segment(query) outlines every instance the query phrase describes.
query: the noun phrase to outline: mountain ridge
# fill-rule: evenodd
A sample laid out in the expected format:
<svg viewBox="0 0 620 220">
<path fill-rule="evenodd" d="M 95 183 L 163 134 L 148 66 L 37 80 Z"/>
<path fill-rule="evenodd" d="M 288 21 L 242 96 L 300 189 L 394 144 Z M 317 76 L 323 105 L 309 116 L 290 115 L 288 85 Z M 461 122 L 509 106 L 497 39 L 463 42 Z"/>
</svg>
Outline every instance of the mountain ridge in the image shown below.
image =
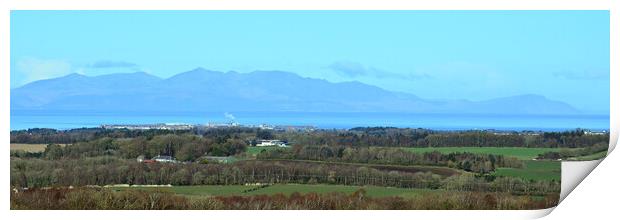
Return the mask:
<svg viewBox="0 0 620 220">
<path fill-rule="evenodd" d="M 11 110 L 99 110 L 174 111 L 264 111 L 335 112 L 395 112 L 428 113 L 511 114 L 581 114 L 582 112 L 565 103 L 534 94 L 526 94 L 479 101 L 461 100 L 441 100 L 423 99 L 413 94 L 392 91 L 355 81 L 333 83 L 322 79 L 303 77 L 291 72 L 262 70 L 245 73 L 212 71 L 202 68 L 196 68 L 166 78 L 162 78 L 143 72 L 109 74 L 97 76 L 87 76 L 75 73 L 56 78 L 36 81 L 11 90 Z"/>
</svg>

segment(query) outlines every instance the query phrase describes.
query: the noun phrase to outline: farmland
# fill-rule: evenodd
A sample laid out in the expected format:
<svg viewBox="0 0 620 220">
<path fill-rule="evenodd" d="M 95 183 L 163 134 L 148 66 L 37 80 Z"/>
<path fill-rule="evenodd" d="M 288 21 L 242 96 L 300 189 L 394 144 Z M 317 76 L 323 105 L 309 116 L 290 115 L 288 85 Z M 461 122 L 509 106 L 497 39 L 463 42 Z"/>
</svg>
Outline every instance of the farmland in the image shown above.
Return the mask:
<svg viewBox="0 0 620 220">
<path fill-rule="evenodd" d="M 277 162 L 285 165 L 288 164 L 292 165 L 297 164 L 317 164 L 337 166 L 346 167 L 365 167 L 372 168 L 377 170 L 390 171 L 397 171 L 405 173 L 431 173 L 443 176 L 449 176 L 456 175 L 462 173 L 462 172 L 456 169 L 446 167 L 418 165 L 414 166 L 392 165 L 378 164 L 350 163 L 344 162 L 318 161 L 310 160 L 302 160 L 280 159 L 270 159 L 261 161 L 268 161 Z"/>
<path fill-rule="evenodd" d="M 248 147 L 246 151 L 246 153 L 250 154 L 252 156 L 256 156 L 256 155 L 264 150 L 267 151 L 274 150 L 279 148 L 281 147 Z"/>
<path fill-rule="evenodd" d="M 114 190 L 126 190 L 130 189 L 149 190 L 155 190 L 168 192 L 172 192 L 179 195 L 190 196 L 229 196 L 274 195 L 280 193 L 288 196 L 295 192 L 302 194 L 311 193 L 326 194 L 335 192 L 339 192 L 347 194 L 351 194 L 361 189 L 365 190 L 367 195 L 371 197 L 387 197 L 396 196 L 408 198 L 423 194 L 444 192 L 444 190 L 418 189 L 388 187 L 366 186 L 354 186 L 334 185 L 318 184 L 314 185 L 304 184 L 276 184 L 264 187 L 240 185 L 216 185 L 184 186 L 162 187 L 113 187 Z"/>
<path fill-rule="evenodd" d="M 575 161 L 581 161 L 596 160 L 604 158 L 607 154 L 607 151 L 603 151 L 591 155 L 581 156 L 569 158 L 566 160 Z"/>
<path fill-rule="evenodd" d="M 540 154 L 547 152 L 574 151 L 581 148 L 537 148 L 515 147 L 434 147 L 424 148 L 402 147 L 401 149 L 411 152 L 416 153 L 425 153 L 430 152 L 437 151 L 443 154 L 452 153 L 467 152 L 481 154 L 489 154 L 502 155 L 506 156 L 515 157 L 521 160 L 527 160 L 534 159 Z M 248 147 L 246 151 L 249 155 L 255 156 L 264 150 L 267 151 L 278 149 L 280 147 Z"/>
<path fill-rule="evenodd" d="M 169 200 L 171 204 L 159 206 L 166 209 L 185 200 L 180 209 L 291 209 L 298 208 L 315 209 L 371 209 L 381 207 L 392 209 L 423 209 L 460 208 L 465 209 L 502 208 L 511 201 L 508 208 L 549 207 L 555 204 L 560 191 L 561 166 L 559 160 L 596 158 L 605 155 L 599 152 L 607 145 L 608 135 L 586 135 L 581 131 L 543 133 L 535 135 L 517 133 L 501 135 L 478 131 L 440 131 L 378 127 L 343 130 L 326 130 L 296 132 L 237 127 L 179 131 L 157 130 L 112 130 L 99 128 L 65 131 L 43 130 L 11 131 L 11 187 L 28 193 L 11 199 L 22 208 L 37 208 L 30 205 L 37 199 L 91 199 L 98 201 L 107 198 L 112 203 L 140 197 L 150 206 L 143 206 L 141 202 L 120 209 L 135 209 L 154 208 L 148 202 L 154 196 Z M 272 139 L 295 143 L 290 147 L 253 147 L 257 141 Z M 148 160 L 159 156 L 169 157 L 171 162 Z M 38 208 L 61 208 L 55 202 Z M 471 198 L 489 203 L 462 202 Z M 361 197 L 367 200 L 360 204 Z"/>
<path fill-rule="evenodd" d="M 524 161 L 525 165 L 523 168 L 499 168 L 494 172 L 498 176 L 502 176 L 519 177 L 524 179 L 535 180 L 551 180 L 560 181 L 561 177 L 561 163 L 558 161 L 533 161 Z"/>
<path fill-rule="evenodd" d="M 418 148 L 404 147 L 400 149 L 410 152 L 417 153 L 425 153 L 437 151 L 443 154 L 454 153 L 461 153 L 465 152 L 479 154 L 488 154 L 501 155 L 509 157 L 514 157 L 524 162 L 524 167 L 520 168 L 510 168 L 502 167 L 498 168 L 493 174 L 497 176 L 502 176 L 522 178 L 528 180 L 551 180 L 560 181 L 561 175 L 560 161 L 538 160 L 534 160 L 538 155 L 547 152 L 575 151 L 583 148 L 537 148 L 515 147 L 444 147 Z M 277 147 L 249 147 L 246 152 L 255 156 L 264 150 L 267 151 L 278 149 Z M 599 158 L 605 154 L 598 153 L 594 155 L 585 156 L 577 158 L 570 158 L 576 160 L 585 160 Z M 351 165 L 355 163 L 324 162 L 318 161 L 305 161 L 308 162 L 334 164 L 347 164 Z M 437 167 L 427 167 L 428 171 L 436 173 L 437 169 L 448 169 Z M 384 147 L 372 147 L 375 148 L 386 148 Z M 390 169 L 395 169 L 392 165 Z M 424 166 L 414 166 L 420 168 Z"/>
<path fill-rule="evenodd" d="M 514 147 L 430 147 L 426 148 L 401 148 L 411 152 L 417 153 L 421 153 L 437 151 L 444 154 L 450 153 L 465 152 L 484 154 L 491 154 L 502 155 L 506 156 L 515 157 L 521 160 L 529 160 L 534 159 L 540 154 L 547 152 L 558 152 L 564 150 L 570 151 L 573 150 L 578 150 L 575 148 L 536 148 Z"/>
<path fill-rule="evenodd" d="M 444 154 L 449 153 L 466 152 L 482 154 L 493 154 L 514 157 L 524 161 L 524 168 L 510 168 L 500 167 L 493 173 L 497 176 L 502 176 L 517 177 L 529 180 L 552 180 L 559 181 L 561 177 L 561 165 L 559 161 L 537 161 L 533 160 L 540 154 L 547 152 L 573 151 L 578 149 L 568 148 L 534 148 L 512 147 L 437 147 L 433 148 L 402 148 L 408 151 L 418 153 L 423 153 L 427 152 L 438 151 Z"/>
<path fill-rule="evenodd" d="M 15 143 L 11 143 L 10 146 L 10 150 L 13 151 L 18 150 L 22 150 L 28 152 L 43 152 L 45 149 L 47 145 L 48 144 L 25 144 Z"/>
</svg>

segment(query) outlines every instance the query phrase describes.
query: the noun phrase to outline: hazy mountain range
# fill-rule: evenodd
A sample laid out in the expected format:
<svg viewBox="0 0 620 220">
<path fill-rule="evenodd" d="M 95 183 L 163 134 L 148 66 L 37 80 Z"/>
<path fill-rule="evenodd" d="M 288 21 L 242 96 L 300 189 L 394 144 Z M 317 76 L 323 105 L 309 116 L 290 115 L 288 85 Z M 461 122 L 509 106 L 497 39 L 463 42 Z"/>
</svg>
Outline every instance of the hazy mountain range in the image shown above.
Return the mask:
<svg viewBox="0 0 620 220">
<path fill-rule="evenodd" d="M 452 114 L 471 113 L 498 114 L 577 114 L 581 112 L 566 103 L 551 100 L 539 95 L 524 95 L 500 98 L 483 101 L 423 99 L 412 94 L 391 91 L 358 82 L 348 82 L 334 83 L 319 79 L 305 78 L 292 73 L 279 71 L 256 71 L 251 73 L 219 72 L 199 68 L 164 79 L 141 72 L 92 76 L 86 76 L 78 74 L 71 74 L 58 78 L 36 81 L 11 90 L 11 110 L 77 110 L 118 111 L 202 111 L 206 112 L 229 111 L 266 111 L 273 112 L 284 111 L 307 112 L 400 112 L 423 113 L 448 113 Z"/>
</svg>

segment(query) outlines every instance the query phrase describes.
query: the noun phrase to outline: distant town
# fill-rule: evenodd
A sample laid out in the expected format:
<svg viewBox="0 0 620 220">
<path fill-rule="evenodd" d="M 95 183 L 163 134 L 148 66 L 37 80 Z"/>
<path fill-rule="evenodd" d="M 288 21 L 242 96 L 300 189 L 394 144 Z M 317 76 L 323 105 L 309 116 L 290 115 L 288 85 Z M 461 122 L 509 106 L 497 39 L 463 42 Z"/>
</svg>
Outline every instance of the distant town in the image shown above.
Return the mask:
<svg viewBox="0 0 620 220">
<path fill-rule="evenodd" d="M 234 122 L 228 123 L 218 123 L 196 124 L 172 123 L 165 123 L 143 124 L 107 124 L 101 125 L 102 128 L 107 129 L 117 129 L 140 130 L 158 129 L 161 130 L 186 130 L 197 129 L 220 128 L 243 127 L 248 128 L 257 128 L 269 130 L 280 131 L 313 131 L 317 129 L 315 126 L 305 126 L 283 125 L 270 125 L 266 124 L 254 125 L 244 125 Z"/>
<path fill-rule="evenodd" d="M 148 130 L 152 129 L 161 130 L 186 130 L 199 129 L 222 128 L 242 127 L 243 128 L 257 128 L 276 131 L 301 132 L 310 132 L 320 129 L 316 127 L 308 125 L 271 125 L 267 124 L 251 125 L 246 125 L 235 122 L 221 123 L 213 123 L 211 122 L 206 124 L 196 124 L 174 123 L 164 123 L 142 124 L 107 124 L 101 125 L 102 128 L 107 129 L 117 129 L 140 130 Z M 508 135 L 518 133 L 524 135 L 539 135 L 545 132 L 543 131 L 537 131 L 529 130 L 519 131 L 491 129 L 470 129 L 472 130 L 476 130 L 488 132 L 497 135 Z M 609 133 L 609 130 L 581 129 L 587 135 L 604 135 Z"/>
</svg>

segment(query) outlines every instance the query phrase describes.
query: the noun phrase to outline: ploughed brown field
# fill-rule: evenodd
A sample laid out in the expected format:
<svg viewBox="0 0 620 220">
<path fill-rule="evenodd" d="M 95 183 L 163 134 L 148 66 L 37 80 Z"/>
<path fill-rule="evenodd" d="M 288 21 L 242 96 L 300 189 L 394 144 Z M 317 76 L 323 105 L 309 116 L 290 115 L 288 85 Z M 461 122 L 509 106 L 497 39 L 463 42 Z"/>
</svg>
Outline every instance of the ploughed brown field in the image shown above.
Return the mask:
<svg viewBox="0 0 620 220">
<path fill-rule="evenodd" d="M 11 151 L 16 150 L 22 150 L 27 152 L 31 152 L 35 153 L 36 152 L 41 152 L 45 151 L 47 144 L 25 144 L 15 143 L 11 143 L 10 145 L 10 149 Z"/>
</svg>

